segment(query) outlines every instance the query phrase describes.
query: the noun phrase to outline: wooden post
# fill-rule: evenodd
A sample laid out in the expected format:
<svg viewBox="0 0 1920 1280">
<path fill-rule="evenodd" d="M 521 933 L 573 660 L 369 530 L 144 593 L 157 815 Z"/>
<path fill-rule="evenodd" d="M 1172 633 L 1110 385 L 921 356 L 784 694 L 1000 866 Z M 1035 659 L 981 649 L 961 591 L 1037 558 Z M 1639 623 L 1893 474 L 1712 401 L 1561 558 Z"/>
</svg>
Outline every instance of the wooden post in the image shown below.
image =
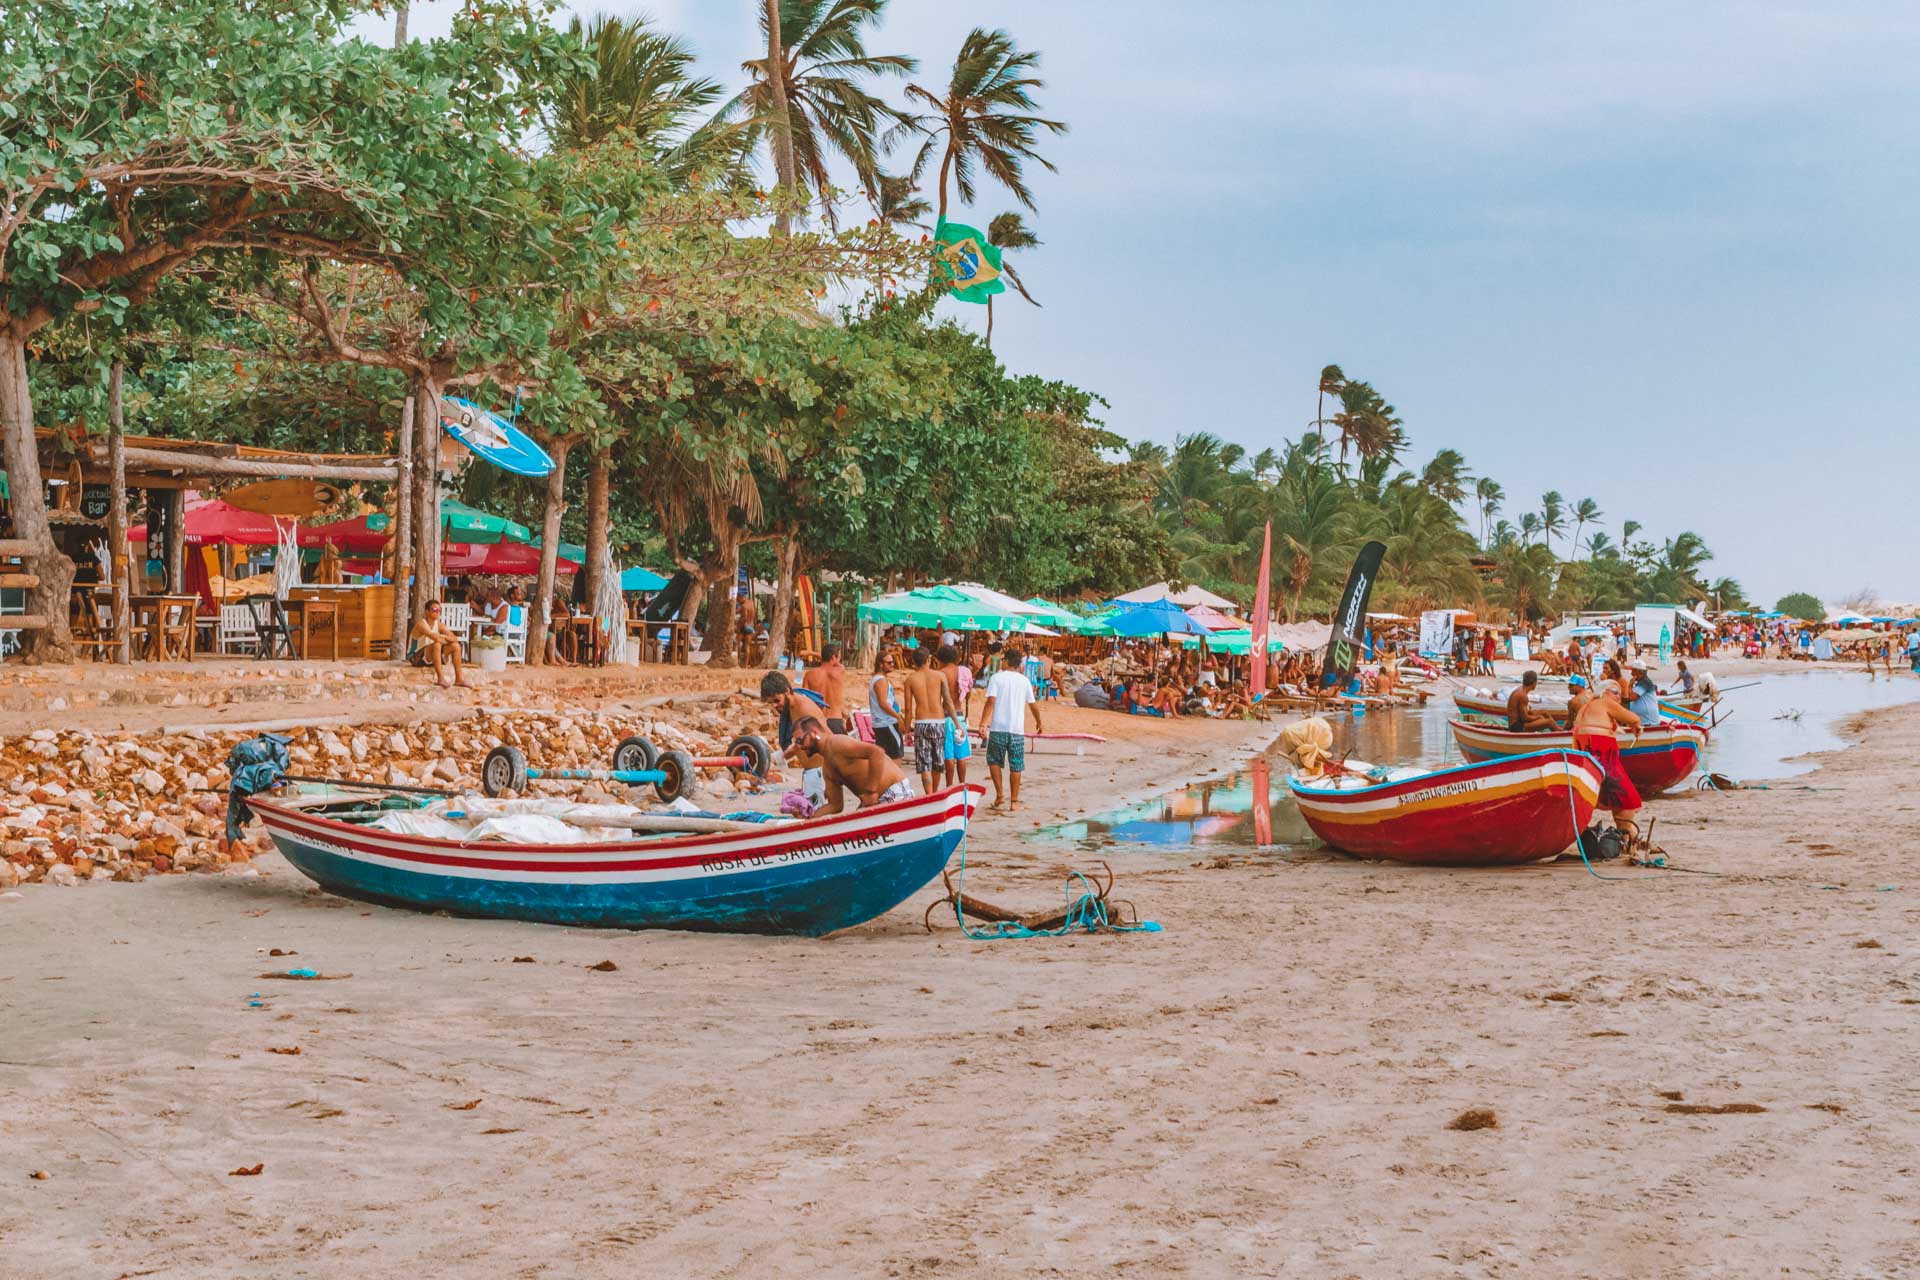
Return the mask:
<svg viewBox="0 0 1920 1280">
<path fill-rule="evenodd" d="M 415 398 L 411 391 L 405 398 L 400 428 L 396 434 L 398 465 L 396 480 L 388 502 L 393 511 L 393 529 L 390 539 L 393 591 L 391 640 L 393 659 L 405 658 L 411 628 L 409 579 L 412 562 L 412 474 Z"/>
<path fill-rule="evenodd" d="M 167 532 L 163 552 L 164 567 L 167 589 L 171 593 L 182 593 L 184 589 L 184 535 L 185 491 L 181 489 L 165 490 L 161 499 L 167 510 Z"/>
<path fill-rule="evenodd" d="M 610 448 L 602 447 L 594 450 L 591 456 L 587 481 L 587 519 L 585 542 L 586 563 L 580 569 L 586 575 L 585 598 L 590 609 L 599 600 L 603 566 L 607 559 L 610 512 Z"/>
<path fill-rule="evenodd" d="M 548 473 L 543 516 L 540 560 L 536 586 L 536 598 L 531 601 L 526 657 L 527 665 L 544 664 L 550 609 L 555 587 L 561 519 L 565 507 L 564 496 L 565 464 L 571 441 L 563 439 L 543 441 L 553 462 L 553 469 Z"/>
<path fill-rule="evenodd" d="M 408 624 L 423 614 L 425 602 L 438 596 L 442 554 L 441 501 L 439 467 L 439 389 L 430 379 L 422 378 L 416 384 L 415 404 L 416 432 L 413 461 L 415 513 L 413 534 L 415 579 Z"/>
<path fill-rule="evenodd" d="M 109 561 L 111 577 L 111 613 L 114 638 L 114 662 L 129 666 L 132 659 L 131 637 L 130 573 L 124 439 L 125 431 L 122 388 L 124 367 L 117 359 L 112 365 L 109 388 L 109 450 L 111 497 L 109 527 Z"/>
</svg>

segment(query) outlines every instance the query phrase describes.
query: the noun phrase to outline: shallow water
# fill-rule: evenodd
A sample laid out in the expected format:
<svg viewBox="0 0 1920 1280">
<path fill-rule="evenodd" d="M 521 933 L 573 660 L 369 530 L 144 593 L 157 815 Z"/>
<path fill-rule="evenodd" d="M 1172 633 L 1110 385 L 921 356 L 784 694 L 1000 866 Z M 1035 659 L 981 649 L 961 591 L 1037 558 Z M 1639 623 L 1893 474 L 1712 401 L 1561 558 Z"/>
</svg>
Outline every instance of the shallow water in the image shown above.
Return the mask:
<svg viewBox="0 0 1920 1280">
<path fill-rule="evenodd" d="M 1905 673 L 1869 679 L 1859 668 L 1763 676 L 1723 693 L 1719 720 L 1706 751 L 1706 768 L 1745 781 L 1806 774 L 1816 765 L 1791 758 L 1847 746 L 1836 730 L 1842 721 L 1863 711 L 1920 700 L 1920 681 Z M 1260 847 L 1309 848 L 1315 842 L 1286 789 L 1284 761 L 1272 755 L 1226 777 L 1081 820 L 1040 829 L 1034 838 L 1075 841 L 1089 847 L 1182 852 Z M 1446 725 L 1455 713 L 1449 690 L 1436 694 L 1427 707 L 1332 717 L 1335 754 L 1373 763 L 1441 768 L 1465 764 Z M 1266 809 L 1272 840 L 1258 839 L 1256 810 Z"/>
</svg>

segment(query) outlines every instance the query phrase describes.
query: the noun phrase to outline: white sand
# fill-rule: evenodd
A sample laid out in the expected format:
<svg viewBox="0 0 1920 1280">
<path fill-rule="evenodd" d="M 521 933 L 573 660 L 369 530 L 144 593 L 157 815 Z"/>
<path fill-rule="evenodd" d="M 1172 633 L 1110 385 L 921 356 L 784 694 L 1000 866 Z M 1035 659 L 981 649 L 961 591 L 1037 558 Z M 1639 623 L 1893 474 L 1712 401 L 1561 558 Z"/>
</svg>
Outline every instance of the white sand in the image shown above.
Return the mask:
<svg viewBox="0 0 1920 1280">
<path fill-rule="evenodd" d="M 1630 883 L 1598 883 L 1577 864 L 1506 871 L 1424 871 L 1329 858 L 1116 856 L 1122 894 L 1166 926 L 1161 935 L 984 943 L 920 932 L 929 892 L 871 925 L 825 941 L 600 932 L 408 915 L 327 898 L 270 855 L 265 878 L 193 876 L 27 893 L 0 912 L 0 1276 L 1083 1276 L 1887 1276 L 1920 1273 L 1920 921 L 1911 763 L 1920 749 L 1920 706 L 1855 724 L 1862 741 L 1792 789 L 1660 800 L 1658 836 L 1682 864 L 1727 878 L 1607 868 Z M 1143 726 L 1166 759 L 1118 749 L 1030 762 L 1035 819 L 1176 782 L 1261 726 Z M 1037 907 L 1057 900 L 1070 854 L 1024 846 L 1012 819 L 977 826 L 969 882 L 987 896 Z M 1664 1090 L 1687 1104 L 1757 1103 L 1762 1114 L 1672 1114 Z M 257 980 L 292 963 L 353 977 L 319 984 Z M 1473 1106 L 1495 1109 L 1499 1128 L 1456 1133 L 1447 1122 Z"/>
</svg>

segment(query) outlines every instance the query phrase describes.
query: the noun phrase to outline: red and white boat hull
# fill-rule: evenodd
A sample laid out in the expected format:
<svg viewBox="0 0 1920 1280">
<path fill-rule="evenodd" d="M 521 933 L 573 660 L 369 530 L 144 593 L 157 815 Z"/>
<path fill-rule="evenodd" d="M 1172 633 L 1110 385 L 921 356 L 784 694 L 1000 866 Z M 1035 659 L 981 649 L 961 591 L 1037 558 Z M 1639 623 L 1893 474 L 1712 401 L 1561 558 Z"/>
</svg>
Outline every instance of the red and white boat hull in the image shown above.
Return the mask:
<svg viewBox="0 0 1920 1280">
<path fill-rule="evenodd" d="M 1603 778 L 1599 763 L 1584 753 L 1556 749 L 1431 772 L 1407 779 L 1345 789 L 1329 785 L 1327 779 L 1288 778 L 1288 785 L 1308 826 L 1327 844 L 1355 855 L 1421 865 L 1508 865 L 1548 858 L 1566 850 L 1590 821 Z"/>
<path fill-rule="evenodd" d="M 1656 794 L 1674 787 L 1693 774 L 1708 737 L 1707 729 L 1685 724 L 1666 724 L 1643 730 L 1637 739 L 1623 733 L 1618 744 L 1627 774 L 1642 794 Z M 1564 731 L 1515 732 L 1492 726 L 1457 720 L 1448 722 L 1464 757 L 1475 762 L 1501 759 L 1542 751 L 1575 750 L 1572 732 Z"/>
</svg>

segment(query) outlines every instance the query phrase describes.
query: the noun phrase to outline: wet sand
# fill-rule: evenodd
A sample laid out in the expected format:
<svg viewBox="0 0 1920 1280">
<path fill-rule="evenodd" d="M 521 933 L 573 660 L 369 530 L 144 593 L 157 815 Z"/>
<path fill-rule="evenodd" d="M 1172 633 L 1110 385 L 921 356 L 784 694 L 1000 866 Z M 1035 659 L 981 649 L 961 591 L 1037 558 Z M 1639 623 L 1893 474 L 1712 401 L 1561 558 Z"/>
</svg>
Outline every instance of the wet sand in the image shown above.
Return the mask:
<svg viewBox="0 0 1920 1280">
<path fill-rule="evenodd" d="M 1605 866 L 1603 884 L 1576 863 L 1505 871 L 1419 871 L 1334 858 L 1116 856 L 1120 887 L 1163 934 L 979 943 L 919 924 L 933 889 L 872 924 L 823 941 L 616 933 L 409 915 L 326 897 L 270 854 L 257 875 L 172 876 L 136 884 L 30 888 L 0 912 L 0 1277 L 870 1275 L 1756 1276 L 1920 1274 L 1920 991 L 1911 762 L 1920 746 L 1920 705 L 1861 716 L 1845 728 L 1858 744 L 1782 789 L 1659 800 L 1657 838 L 1691 874 Z M 1239 759 L 1271 726 L 1142 722 L 1068 711 L 1049 727 L 1125 729 L 1133 743 L 1029 760 L 1030 812 L 981 820 L 969 845 L 969 885 L 997 901 L 1046 906 L 1088 855 L 1022 840 L 1030 825 L 1171 786 Z M 351 978 L 305 984 L 256 978 L 292 963 Z M 1497 1128 L 1449 1129 L 1473 1108 L 1493 1110 Z"/>
</svg>

